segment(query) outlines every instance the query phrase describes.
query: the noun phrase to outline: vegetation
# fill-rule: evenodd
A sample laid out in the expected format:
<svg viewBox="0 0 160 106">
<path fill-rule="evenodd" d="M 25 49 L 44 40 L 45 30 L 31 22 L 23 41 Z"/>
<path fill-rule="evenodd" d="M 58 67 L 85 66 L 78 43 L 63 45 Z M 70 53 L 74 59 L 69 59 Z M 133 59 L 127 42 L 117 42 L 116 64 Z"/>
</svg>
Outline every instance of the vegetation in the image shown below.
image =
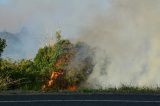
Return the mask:
<svg viewBox="0 0 160 106">
<path fill-rule="evenodd" d="M 5 59 L 5 60 L 3 59 L 1 63 L 2 63 L 2 66 L 0 68 L 0 80 L 2 80 L 0 84 L 0 86 L 1 86 L 6 89 L 28 89 L 28 90 L 32 89 L 37 90 L 35 89 L 40 89 L 40 84 L 41 78 L 42 77 L 36 69 L 36 67 L 32 61 L 30 60 L 23 60 L 16 62 L 17 61 L 13 61 L 9 59 Z M 32 86 L 35 85 L 37 86 Z M 37 88 L 38 86 L 39 88 Z M 3 84 L 4 83 L 6 84 Z"/>
<path fill-rule="evenodd" d="M 53 45 L 49 45 L 39 49 L 38 53 L 37 54 L 34 58 L 30 60 L 24 59 L 17 61 L 10 59 L 1 59 L 0 63 L 0 91 L 13 90 L 21 90 L 44 91 L 52 91 L 61 92 L 65 92 L 65 90 L 72 90 L 70 91 L 77 90 L 74 92 L 81 93 L 149 93 L 147 92 L 154 93 L 160 93 L 160 88 L 158 87 L 153 89 L 145 87 L 141 88 L 129 86 L 122 85 L 122 87 L 118 88 L 97 89 L 93 89 L 81 88 L 81 83 L 87 80 L 88 77 L 92 72 L 94 65 L 93 61 L 94 53 L 92 49 L 86 44 L 82 42 L 78 42 L 77 44 L 73 44 L 68 40 L 62 39 L 61 36 L 60 32 L 56 32 L 57 38 L 57 42 Z M 4 39 L 0 39 L 0 57 L 6 45 L 6 41 Z"/>
<path fill-rule="evenodd" d="M 6 41 L 5 40 L 0 38 L 0 57 L 1 55 L 1 54 L 6 46 Z"/>
<path fill-rule="evenodd" d="M 0 90 L 12 90 L 16 89 L 29 90 L 42 90 L 40 89 L 47 90 L 60 90 L 78 88 L 72 86 L 79 86 L 82 82 L 86 80 L 88 75 L 91 73 L 93 66 L 92 58 L 93 57 L 86 53 L 90 53 L 92 52 L 90 48 L 87 44 L 83 43 L 72 44 L 69 40 L 65 40 L 61 38 L 61 36 L 60 32 L 56 32 L 57 38 L 57 42 L 53 45 L 49 45 L 39 49 L 38 53 L 37 54 L 33 60 L 28 60 L 24 59 L 17 61 L 15 61 L 11 59 L 2 59 L 1 61 L 0 74 Z M 5 40 L 1 40 L 1 44 L 2 52 L 5 45 Z M 78 63 L 79 67 L 77 69 L 77 66 L 73 65 L 74 61 Z M 79 56 L 84 54 L 84 58 L 81 58 L 81 60 L 77 61 L 80 57 Z M 53 78 L 54 74 L 59 75 Z M 81 50 L 86 51 L 84 52 L 80 52 Z"/>
</svg>

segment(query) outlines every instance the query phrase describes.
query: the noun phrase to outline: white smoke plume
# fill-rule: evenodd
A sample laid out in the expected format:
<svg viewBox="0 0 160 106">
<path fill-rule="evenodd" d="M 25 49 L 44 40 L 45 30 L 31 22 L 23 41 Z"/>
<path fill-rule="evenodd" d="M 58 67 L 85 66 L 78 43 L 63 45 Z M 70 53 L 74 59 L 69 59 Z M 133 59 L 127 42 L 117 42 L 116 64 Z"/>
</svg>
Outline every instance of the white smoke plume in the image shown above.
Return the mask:
<svg viewBox="0 0 160 106">
<path fill-rule="evenodd" d="M 96 16 L 92 23 L 86 27 L 82 28 L 82 35 L 83 35 L 80 39 L 86 42 L 92 46 L 99 48 L 96 52 L 97 54 L 95 60 L 97 63 L 95 66 L 94 71 L 88 80 L 88 83 L 92 86 L 96 88 L 103 87 L 101 88 L 114 87 L 119 87 L 123 84 L 135 86 L 139 86 L 156 87 L 160 85 L 160 38 L 160 19 L 159 21 L 160 15 L 160 0 L 110 0 L 110 6 L 106 12 L 100 16 Z"/>
</svg>

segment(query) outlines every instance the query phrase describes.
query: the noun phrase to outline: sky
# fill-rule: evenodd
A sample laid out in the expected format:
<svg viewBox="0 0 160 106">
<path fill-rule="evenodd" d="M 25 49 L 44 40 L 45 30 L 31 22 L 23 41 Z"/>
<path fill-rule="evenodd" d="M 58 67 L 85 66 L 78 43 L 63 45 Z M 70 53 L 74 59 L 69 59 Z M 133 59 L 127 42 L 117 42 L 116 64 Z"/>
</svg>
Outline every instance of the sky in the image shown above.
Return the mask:
<svg viewBox="0 0 160 106">
<path fill-rule="evenodd" d="M 20 31 L 23 26 L 33 33 L 37 34 L 42 33 L 50 32 L 54 32 L 59 29 L 63 31 L 61 32 L 64 33 L 64 36 L 68 37 L 72 36 L 73 37 L 78 35 L 79 27 L 83 27 L 87 24 L 91 24 L 89 22 L 91 18 L 92 17 L 96 15 L 102 15 L 105 13 L 108 6 L 108 0 L 66 0 L 16 0 L 0 0 L 0 14 L 1 12 L 0 19 L 0 31 L 7 30 L 7 31 L 16 32 Z"/>
<path fill-rule="evenodd" d="M 104 14 L 109 6 L 109 4 L 108 0 L 66 0 L 13 0 L 0 0 L 0 32 L 5 31 L 15 34 L 22 32 L 24 30 L 28 32 L 27 34 L 20 34 L 19 38 L 20 40 L 23 44 L 19 44 L 19 46 L 16 45 L 14 48 L 11 44 L 11 46 L 8 44 L 4 53 L 3 54 L 4 57 L 8 57 L 16 59 L 23 58 L 33 58 L 37 52 L 39 48 L 44 46 L 48 42 L 47 40 L 51 38 L 55 41 L 55 32 L 61 30 L 61 31 L 63 38 L 72 39 L 77 39 L 77 37 L 81 36 L 81 29 L 85 26 L 87 26 L 91 24 L 95 16 L 102 15 Z M 12 49 L 15 48 L 15 54 L 11 53 L 10 50 L 14 50 Z M 23 54 L 18 52 L 19 50 L 23 52 Z"/>
</svg>

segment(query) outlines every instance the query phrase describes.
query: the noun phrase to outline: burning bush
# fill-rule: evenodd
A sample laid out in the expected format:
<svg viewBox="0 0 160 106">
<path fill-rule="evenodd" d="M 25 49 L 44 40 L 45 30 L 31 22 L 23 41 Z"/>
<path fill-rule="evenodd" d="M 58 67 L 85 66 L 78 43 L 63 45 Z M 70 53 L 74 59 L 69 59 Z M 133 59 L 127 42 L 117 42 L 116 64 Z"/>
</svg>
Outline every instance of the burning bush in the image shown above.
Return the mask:
<svg viewBox="0 0 160 106">
<path fill-rule="evenodd" d="M 42 86 L 43 90 L 55 89 L 53 90 L 65 90 L 67 89 L 73 91 L 77 89 L 78 89 L 82 82 L 84 82 L 88 77 L 92 71 L 94 66 L 93 59 L 93 51 L 87 44 L 80 42 L 76 44 L 73 44 L 68 40 L 61 39 L 61 37 L 60 33 L 57 33 L 57 42 L 53 45 L 45 46 L 44 48 L 40 48 L 36 56 L 33 60 L 29 60 L 23 59 L 19 61 L 14 61 L 7 59 L 2 59 L 1 63 L 0 72 L 0 89 L 16 89 L 35 90 L 39 90 Z"/>
<path fill-rule="evenodd" d="M 56 43 L 52 46 L 47 46 L 39 50 L 38 54 L 37 55 L 34 60 L 35 62 L 38 66 L 42 73 L 46 73 L 48 76 L 45 78 L 49 80 L 48 81 L 43 87 L 44 90 L 51 89 L 64 90 L 62 89 L 76 90 L 81 83 L 85 81 L 90 73 L 92 72 L 93 68 L 93 61 L 92 56 L 94 55 L 92 50 L 87 44 L 80 42 L 82 43 L 73 44 L 68 40 L 62 40 L 59 33 L 58 33 L 59 38 L 58 38 Z"/>
</svg>

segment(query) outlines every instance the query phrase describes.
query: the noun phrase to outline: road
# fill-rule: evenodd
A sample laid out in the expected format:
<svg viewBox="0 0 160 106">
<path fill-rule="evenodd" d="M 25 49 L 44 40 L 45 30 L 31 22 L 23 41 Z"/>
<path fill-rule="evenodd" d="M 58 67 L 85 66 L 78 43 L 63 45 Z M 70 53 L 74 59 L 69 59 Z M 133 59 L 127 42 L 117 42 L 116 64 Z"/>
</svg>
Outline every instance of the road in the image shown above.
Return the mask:
<svg viewBox="0 0 160 106">
<path fill-rule="evenodd" d="M 94 93 L 86 94 L 70 93 L 72 94 L 66 93 L 62 93 L 58 94 L 54 93 L 40 93 L 38 94 L 0 94 L 0 106 L 82 106 L 86 105 L 99 106 L 160 106 L 160 95 L 158 94 L 110 94 L 104 94 Z"/>
</svg>

